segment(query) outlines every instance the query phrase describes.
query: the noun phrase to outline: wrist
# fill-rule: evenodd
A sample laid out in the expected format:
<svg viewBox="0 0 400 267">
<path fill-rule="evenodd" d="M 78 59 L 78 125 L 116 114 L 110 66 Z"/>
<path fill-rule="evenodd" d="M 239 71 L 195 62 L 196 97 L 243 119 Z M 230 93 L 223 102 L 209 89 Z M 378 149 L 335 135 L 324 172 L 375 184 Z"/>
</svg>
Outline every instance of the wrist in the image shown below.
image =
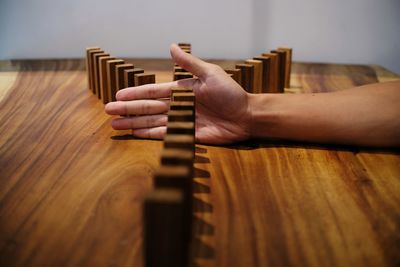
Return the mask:
<svg viewBox="0 0 400 267">
<path fill-rule="evenodd" d="M 279 124 L 282 115 L 278 107 L 279 99 L 279 94 L 248 94 L 248 103 L 249 125 L 249 132 L 250 138 L 278 138 L 277 133 L 279 128 Z"/>
</svg>

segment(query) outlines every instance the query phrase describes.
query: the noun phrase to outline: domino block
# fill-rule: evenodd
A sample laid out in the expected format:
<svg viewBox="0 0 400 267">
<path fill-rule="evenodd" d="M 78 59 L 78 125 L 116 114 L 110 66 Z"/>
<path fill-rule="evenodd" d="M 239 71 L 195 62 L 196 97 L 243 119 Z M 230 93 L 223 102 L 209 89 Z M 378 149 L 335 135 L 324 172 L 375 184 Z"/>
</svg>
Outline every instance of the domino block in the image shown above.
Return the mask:
<svg viewBox="0 0 400 267">
<path fill-rule="evenodd" d="M 181 49 L 185 52 L 189 54 L 191 54 L 191 50 L 187 48 L 183 47 Z"/>
<path fill-rule="evenodd" d="M 170 104 L 170 110 L 193 110 L 191 111 L 195 112 L 195 103 L 191 101 L 171 101 Z"/>
<path fill-rule="evenodd" d="M 174 121 L 169 121 L 167 124 L 167 135 L 170 134 L 187 134 L 194 135 L 195 133 L 195 126 L 194 122 L 190 122 Z"/>
<path fill-rule="evenodd" d="M 253 89 L 253 75 L 254 69 L 253 65 L 247 64 L 238 64 L 237 63 L 236 68 L 241 70 L 241 86 L 248 92 L 252 93 Z"/>
<path fill-rule="evenodd" d="M 191 44 L 189 43 L 178 43 L 178 45 L 181 49 L 187 53 L 191 53 Z"/>
<path fill-rule="evenodd" d="M 184 204 L 184 226 L 183 230 L 186 237 L 188 243 L 191 237 L 192 213 L 192 195 L 193 191 L 192 187 L 193 179 L 193 168 L 183 165 L 176 166 L 166 165 L 161 165 L 155 172 L 153 177 L 154 179 L 153 183 L 156 189 L 165 188 L 170 188 L 175 189 L 182 190 L 183 194 Z"/>
<path fill-rule="evenodd" d="M 89 57 L 90 55 L 89 62 L 89 70 L 91 78 L 90 81 L 90 88 L 93 94 L 94 92 L 95 94 L 95 78 L 94 59 L 95 61 L 94 57 L 96 54 L 100 54 L 104 53 L 104 51 L 100 49 L 98 50 L 93 50 L 89 52 Z"/>
<path fill-rule="evenodd" d="M 102 60 L 109 59 L 114 59 L 109 54 L 103 53 L 105 54 L 101 54 L 101 56 L 98 56 L 95 62 L 95 67 L 96 71 L 95 78 L 95 93 L 98 98 L 98 99 L 102 99 L 101 94 L 102 96 L 102 81 L 103 83 L 102 76 L 102 70 L 101 63 L 102 65 Z"/>
<path fill-rule="evenodd" d="M 140 74 L 144 73 L 144 70 L 140 68 L 135 68 L 133 69 L 128 69 L 124 71 L 124 80 L 125 82 L 124 86 L 125 88 L 129 87 L 133 87 L 136 86 L 135 83 L 134 75 L 136 74 Z"/>
<path fill-rule="evenodd" d="M 179 66 L 174 66 L 173 73 L 180 72 L 187 72 L 185 69 Z"/>
<path fill-rule="evenodd" d="M 255 93 L 262 93 L 262 84 L 263 62 L 259 60 L 249 59 L 245 61 L 245 63 L 253 66 L 253 88 L 252 92 Z"/>
<path fill-rule="evenodd" d="M 194 121 L 195 115 L 194 117 L 194 112 L 191 110 L 169 110 L 168 113 L 168 121 L 173 122 L 179 122 Z"/>
<path fill-rule="evenodd" d="M 107 78 L 108 84 L 107 89 L 107 101 L 106 103 L 113 101 L 116 101 L 115 95 L 117 91 L 116 78 L 116 66 L 119 65 L 124 64 L 124 61 L 120 59 L 117 59 L 113 60 L 107 61 Z"/>
<path fill-rule="evenodd" d="M 139 86 L 142 85 L 155 83 L 156 79 L 155 78 L 155 74 L 151 74 L 139 73 L 134 75 L 135 86 Z"/>
<path fill-rule="evenodd" d="M 258 60 L 262 62 L 262 93 L 269 93 L 273 90 L 272 89 L 270 86 L 270 69 L 271 59 L 268 57 L 260 56 L 252 58 L 255 60 Z"/>
<path fill-rule="evenodd" d="M 173 79 L 174 81 L 179 80 L 191 78 L 193 78 L 193 75 L 189 72 L 175 72 L 174 75 Z"/>
<path fill-rule="evenodd" d="M 191 43 L 187 43 L 182 42 L 178 43 L 178 46 L 181 47 L 187 47 L 191 48 Z"/>
<path fill-rule="evenodd" d="M 121 64 L 116 66 L 116 91 L 118 91 L 124 88 L 125 88 L 125 80 L 124 71 L 127 70 L 132 69 L 133 71 L 134 67 L 133 64 L 125 63 L 127 64 Z"/>
<path fill-rule="evenodd" d="M 185 229 L 185 210 L 184 195 L 182 190 L 176 189 L 158 189 L 152 192 L 145 198 L 143 212 L 144 242 L 145 267 L 183 267 L 187 266 L 188 256 L 189 251 L 187 241 L 186 233 L 181 229 Z"/>
<path fill-rule="evenodd" d="M 190 88 L 180 87 L 174 87 L 172 88 L 171 89 L 171 96 L 175 93 L 189 93 L 194 91 Z"/>
<path fill-rule="evenodd" d="M 163 149 L 161 156 L 161 164 L 164 165 L 173 165 L 171 166 L 184 165 L 193 168 L 194 157 L 194 153 L 192 153 L 192 151 L 180 149 L 173 148 Z"/>
<path fill-rule="evenodd" d="M 108 103 L 109 96 L 108 95 L 108 84 L 107 67 L 107 63 L 112 60 L 115 60 L 115 58 L 110 56 L 106 57 L 101 57 L 99 60 L 99 65 L 100 83 L 99 96 L 103 103 L 104 104 Z"/>
<path fill-rule="evenodd" d="M 230 74 L 233 79 L 239 84 L 243 83 L 242 82 L 241 75 L 241 69 L 226 69 L 228 70 L 224 70 L 229 74 Z"/>
<path fill-rule="evenodd" d="M 276 50 L 281 51 L 282 51 L 286 53 L 285 72 L 285 88 L 290 88 L 290 80 L 291 72 L 292 54 L 292 50 L 293 49 L 284 47 L 280 47 Z"/>
<path fill-rule="evenodd" d="M 184 224 L 182 229 L 184 233 L 184 239 L 188 245 L 191 238 L 192 220 L 193 208 L 192 210 L 193 202 L 192 198 L 193 190 L 193 168 L 183 165 L 174 166 L 168 165 L 161 165 L 155 172 L 153 178 L 154 178 L 153 182 L 156 189 L 163 188 L 170 188 L 175 189 L 182 190 L 183 194 L 184 214 Z"/>
<path fill-rule="evenodd" d="M 195 143 L 195 139 L 194 135 L 189 134 L 185 135 L 179 134 L 167 134 L 164 138 L 164 148 L 170 148 L 185 149 L 191 151 L 193 154 L 194 152 Z"/>
<path fill-rule="evenodd" d="M 96 60 L 96 56 L 105 54 L 103 50 L 95 50 L 97 51 L 92 51 L 90 55 L 92 57 L 90 58 L 91 64 L 91 68 L 90 70 L 92 78 L 91 80 L 92 84 L 91 85 L 92 93 L 95 94 L 96 94 L 96 66 L 97 68 Z"/>
<path fill-rule="evenodd" d="M 173 92 L 172 97 L 172 101 L 184 101 L 182 102 L 189 101 L 195 101 L 195 94 L 192 92 Z"/>
<path fill-rule="evenodd" d="M 271 53 L 275 54 L 279 57 L 277 57 L 278 61 L 278 74 L 277 78 L 278 82 L 278 88 L 280 93 L 282 93 L 284 92 L 285 82 L 285 73 L 286 57 L 286 53 L 283 51 L 276 50 L 272 50 Z"/>
<path fill-rule="evenodd" d="M 86 49 L 86 67 L 88 83 L 88 87 L 91 91 L 92 89 L 92 78 L 91 66 L 92 64 L 91 59 L 91 55 L 93 52 L 101 50 L 99 47 L 89 47 L 87 48 Z"/>
<path fill-rule="evenodd" d="M 110 55 L 106 53 L 97 53 L 95 54 L 94 55 L 94 59 L 92 63 L 93 67 L 93 75 L 94 73 L 93 80 L 93 86 L 94 84 L 93 93 L 97 95 L 99 98 L 100 84 L 100 72 L 99 59 Z"/>
<path fill-rule="evenodd" d="M 270 63 L 269 82 L 270 93 L 279 93 L 279 86 L 278 82 L 279 70 L 278 59 L 278 55 L 271 53 L 265 53 L 261 55 L 270 58 Z"/>
</svg>

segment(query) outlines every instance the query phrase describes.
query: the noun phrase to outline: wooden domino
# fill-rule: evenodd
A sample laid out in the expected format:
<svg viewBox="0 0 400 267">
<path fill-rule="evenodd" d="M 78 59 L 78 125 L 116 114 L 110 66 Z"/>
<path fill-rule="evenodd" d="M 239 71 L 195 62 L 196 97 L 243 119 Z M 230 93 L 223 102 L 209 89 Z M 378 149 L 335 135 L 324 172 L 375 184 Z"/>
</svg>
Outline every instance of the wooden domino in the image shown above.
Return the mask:
<svg viewBox="0 0 400 267">
<path fill-rule="evenodd" d="M 175 72 L 174 75 L 173 79 L 174 81 L 179 80 L 191 78 L 193 78 L 193 75 L 189 72 Z"/>
<path fill-rule="evenodd" d="M 169 110 L 167 114 L 168 114 L 168 121 L 175 122 L 182 122 L 194 120 L 194 112 L 191 110 Z"/>
<path fill-rule="evenodd" d="M 174 166 L 181 165 L 189 166 L 191 168 L 193 167 L 194 153 L 191 152 L 193 151 L 174 148 L 166 148 L 168 149 L 163 149 L 161 156 L 161 164 L 164 165 L 170 165 Z"/>
<path fill-rule="evenodd" d="M 278 73 L 277 77 L 278 89 L 280 93 L 283 93 L 284 92 L 285 82 L 285 75 L 286 57 L 286 52 L 277 50 L 272 50 L 271 53 L 275 54 L 279 57 L 277 57 L 278 63 Z"/>
<path fill-rule="evenodd" d="M 98 47 L 89 47 L 87 48 L 86 49 L 86 68 L 88 80 L 88 86 L 89 90 L 93 90 L 92 85 L 93 84 L 92 79 L 93 79 L 92 72 L 92 62 L 91 60 L 92 56 L 91 56 L 93 52 L 102 50 Z"/>
<path fill-rule="evenodd" d="M 171 89 L 171 97 L 172 99 L 172 94 L 177 93 L 189 93 L 194 91 L 190 88 L 180 87 L 174 87 L 172 88 Z"/>
<path fill-rule="evenodd" d="M 231 75 L 232 79 L 234 79 L 238 84 L 242 84 L 241 73 L 241 69 L 229 69 L 225 70 L 227 73 Z"/>
<path fill-rule="evenodd" d="M 253 90 L 253 78 L 254 66 L 249 64 L 236 64 L 236 68 L 241 70 L 241 85 L 246 91 L 251 93 Z"/>
<path fill-rule="evenodd" d="M 177 189 L 182 190 L 184 194 L 185 200 L 191 200 L 192 190 L 193 169 L 189 166 L 185 165 L 161 165 L 155 172 L 153 176 L 155 188 L 173 188 Z M 191 209 L 191 205 L 186 208 Z"/>
<path fill-rule="evenodd" d="M 179 66 L 174 66 L 173 73 L 180 72 L 189 72 L 187 71 L 183 68 Z"/>
<path fill-rule="evenodd" d="M 140 74 L 144 73 L 144 70 L 140 68 L 132 68 L 134 69 L 130 69 L 124 70 L 124 79 L 125 83 L 124 86 L 125 88 L 129 87 L 133 87 L 135 86 L 135 82 L 134 75 L 136 74 Z"/>
<path fill-rule="evenodd" d="M 195 101 L 195 94 L 192 92 L 174 92 L 172 95 L 172 101 Z"/>
<path fill-rule="evenodd" d="M 278 81 L 279 71 L 278 56 L 277 54 L 269 53 L 263 53 L 262 56 L 269 57 L 270 59 L 270 68 L 269 77 L 270 85 L 269 83 L 271 93 L 279 93 L 279 86 Z"/>
<path fill-rule="evenodd" d="M 181 190 L 183 193 L 183 207 L 184 211 L 183 216 L 183 225 L 182 229 L 184 236 L 184 241 L 188 246 L 191 238 L 192 218 L 192 207 L 193 203 L 192 199 L 193 189 L 193 168 L 189 166 L 185 165 L 161 165 L 155 172 L 153 178 L 153 182 L 155 189 L 165 189 L 163 188 Z"/>
<path fill-rule="evenodd" d="M 292 54 L 292 48 L 282 47 L 280 47 L 276 50 L 281 51 L 282 51 L 286 53 L 285 72 L 285 88 L 290 88 L 290 80 L 291 72 Z"/>
<path fill-rule="evenodd" d="M 100 98 L 104 104 L 108 103 L 109 96 L 108 95 L 108 84 L 107 67 L 107 63 L 112 60 L 115 60 L 115 57 L 107 56 L 109 57 L 101 57 L 99 60 L 99 65 L 98 63 L 99 68 L 100 80 L 100 85 L 99 92 Z"/>
<path fill-rule="evenodd" d="M 95 56 L 97 55 L 104 54 L 104 51 L 100 49 L 99 50 L 95 50 L 90 52 L 90 67 L 89 72 L 90 70 L 91 81 L 90 88 L 94 94 L 96 93 L 95 90 L 95 75 L 96 71 L 95 67 Z"/>
<path fill-rule="evenodd" d="M 253 84 L 252 93 L 262 93 L 262 82 L 263 66 L 263 62 L 259 60 L 249 59 L 245 61 L 245 63 L 253 66 Z"/>
<path fill-rule="evenodd" d="M 117 59 L 113 60 L 107 61 L 106 67 L 107 73 L 107 83 L 108 81 L 107 90 L 107 103 L 112 101 L 116 101 L 115 95 L 117 91 L 116 78 L 116 66 L 122 64 L 124 64 L 124 61 L 120 59 Z"/>
<path fill-rule="evenodd" d="M 100 56 L 97 58 L 97 62 L 96 66 L 97 70 L 96 69 L 97 75 L 97 80 L 98 78 L 97 84 L 95 89 L 96 91 L 95 93 L 98 98 L 98 99 L 102 99 L 102 95 L 103 79 L 104 74 L 102 74 L 103 69 L 102 68 L 102 64 L 105 66 L 103 62 L 105 61 L 103 60 L 109 60 L 114 59 L 116 58 L 109 56 L 111 55 L 103 55 L 105 56 Z"/>
<path fill-rule="evenodd" d="M 195 127 L 194 122 L 178 121 L 169 121 L 167 124 L 167 134 L 194 134 L 195 132 Z"/>
<path fill-rule="evenodd" d="M 182 190 L 171 188 L 161 188 L 153 191 L 147 195 L 144 201 L 143 213 L 144 243 L 145 267 L 183 267 L 187 266 L 189 251 L 187 232 L 183 231 L 185 228 L 185 209 L 184 194 Z"/>
<path fill-rule="evenodd" d="M 183 51 L 187 53 L 191 53 L 191 48 L 192 48 L 190 43 L 178 43 L 178 45 Z"/>
<path fill-rule="evenodd" d="M 133 71 L 134 67 L 133 64 L 125 63 L 126 64 L 121 64 L 116 66 L 116 91 L 118 91 L 124 88 L 125 88 L 125 80 L 124 71 L 127 70 L 132 69 Z"/>
<path fill-rule="evenodd" d="M 270 80 L 270 69 L 271 59 L 268 57 L 263 56 L 259 56 L 252 59 L 260 61 L 262 62 L 262 93 L 268 93 L 272 92 L 272 90 Z"/>
<path fill-rule="evenodd" d="M 170 104 L 170 109 L 173 110 L 192 110 L 194 113 L 195 107 L 195 103 L 190 101 L 171 101 Z"/>
<path fill-rule="evenodd" d="M 103 50 L 99 49 L 100 50 L 91 51 L 90 56 L 90 63 L 91 61 L 90 68 L 91 82 L 91 89 L 93 94 L 96 94 L 96 75 L 95 77 L 97 70 L 95 69 L 97 66 L 97 64 L 95 64 L 97 54 L 98 55 L 100 55 L 105 54 Z"/>
<path fill-rule="evenodd" d="M 153 74 L 139 73 L 134 75 L 135 86 L 138 86 L 147 84 L 151 84 L 156 82 L 155 78 L 155 74 Z"/>
<path fill-rule="evenodd" d="M 99 65 L 100 59 L 106 57 L 110 56 L 109 54 L 105 53 L 97 53 L 95 54 L 94 55 L 94 59 L 92 63 L 93 65 L 93 84 L 94 88 L 93 89 L 93 93 L 100 98 L 100 70 Z"/>
<path fill-rule="evenodd" d="M 194 152 L 195 137 L 193 135 L 189 134 L 184 135 L 180 134 L 169 134 L 164 137 L 164 147 L 167 148 L 174 148 L 190 150 L 190 151 Z"/>
<path fill-rule="evenodd" d="M 186 47 L 191 48 L 191 43 L 187 43 L 182 42 L 178 43 L 178 46 L 181 47 Z"/>
</svg>

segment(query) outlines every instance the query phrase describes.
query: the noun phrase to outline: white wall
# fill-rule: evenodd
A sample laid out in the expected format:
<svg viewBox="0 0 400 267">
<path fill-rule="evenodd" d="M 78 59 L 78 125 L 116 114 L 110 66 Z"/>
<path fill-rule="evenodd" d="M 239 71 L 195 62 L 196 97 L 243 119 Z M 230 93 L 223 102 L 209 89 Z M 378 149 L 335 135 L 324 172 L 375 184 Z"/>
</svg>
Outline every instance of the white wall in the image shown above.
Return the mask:
<svg viewBox="0 0 400 267">
<path fill-rule="evenodd" d="M 400 74 L 400 0 L 394 0 L 267 0 L 219 0 L 187 1 L 179 0 L 116 0 L 112 1 L 78 0 L 0 0 L 0 59 L 23 58 L 55 58 L 82 57 L 85 46 L 97 45 L 120 57 L 169 57 L 168 47 L 171 42 L 185 41 L 193 43 L 194 54 L 206 58 L 246 58 L 283 44 L 293 47 L 295 60 L 306 61 L 372 64 L 380 64 Z"/>
</svg>

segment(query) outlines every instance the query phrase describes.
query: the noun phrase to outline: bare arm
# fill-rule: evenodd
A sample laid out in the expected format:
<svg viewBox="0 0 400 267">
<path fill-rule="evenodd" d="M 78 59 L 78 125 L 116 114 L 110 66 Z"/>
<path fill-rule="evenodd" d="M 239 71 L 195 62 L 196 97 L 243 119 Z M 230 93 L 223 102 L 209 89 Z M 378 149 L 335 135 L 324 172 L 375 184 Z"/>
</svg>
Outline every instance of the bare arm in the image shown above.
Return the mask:
<svg viewBox="0 0 400 267">
<path fill-rule="evenodd" d="M 344 144 L 368 146 L 400 146 L 400 81 L 394 82 L 372 84 L 332 93 L 304 94 L 279 94 L 258 96 L 250 94 L 249 98 L 252 120 L 251 132 L 252 137 L 268 137 L 313 142 Z"/>
</svg>

